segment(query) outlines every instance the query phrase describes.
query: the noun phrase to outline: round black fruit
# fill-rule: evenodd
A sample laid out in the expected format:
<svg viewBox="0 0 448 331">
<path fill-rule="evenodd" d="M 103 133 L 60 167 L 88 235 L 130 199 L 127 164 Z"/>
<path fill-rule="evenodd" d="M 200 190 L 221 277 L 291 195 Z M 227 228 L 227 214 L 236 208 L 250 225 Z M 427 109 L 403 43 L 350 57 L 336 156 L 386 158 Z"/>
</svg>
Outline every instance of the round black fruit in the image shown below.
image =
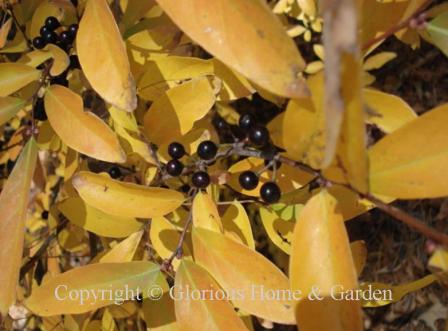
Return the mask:
<svg viewBox="0 0 448 331">
<path fill-rule="evenodd" d="M 182 144 L 181 144 L 177 142 L 172 142 L 168 147 L 168 153 L 170 157 L 174 159 L 178 159 L 182 158 L 185 154 L 185 150 Z"/>
<path fill-rule="evenodd" d="M 218 131 L 223 131 L 227 129 L 228 128 L 228 124 L 227 123 L 222 117 L 218 116 L 217 116 L 213 118 L 212 123 Z"/>
<path fill-rule="evenodd" d="M 41 218 L 45 220 L 47 220 L 49 216 L 49 212 L 48 210 L 44 210 L 41 214 Z"/>
<path fill-rule="evenodd" d="M 184 165 L 179 160 L 175 159 L 173 159 L 168 162 L 166 166 L 166 170 L 168 174 L 174 177 L 181 175 L 182 171 L 183 171 Z"/>
<path fill-rule="evenodd" d="M 75 38 L 79 27 L 78 24 L 73 24 L 69 26 L 67 32 L 68 30 L 68 32 L 71 36 L 74 41 Z"/>
<path fill-rule="evenodd" d="M 255 126 L 257 127 L 252 128 L 249 133 L 249 139 L 253 145 L 257 146 L 265 146 L 269 141 L 269 132 L 265 127 L 259 126 Z"/>
<path fill-rule="evenodd" d="M 256 122 L 256 121 L 253 115 L 247 113 L 242 115 L 241 115 L 239 119 L 239 127 L 243 130 L 248 130 L 255 126 Z"/>
<path fill-rule="evenodd" d="M 40 31 L 40 35 L 43 36 L 47 33 L 53 31 L 51 30 L 45 25 L 41 27 Z"/>
<path fill-rule="evenodd" d="M 45 21 L 45 26 L 49 29 L 53 31 L 59 27 L 60 26 L 60 22 L 59 21 L 56 17 L 52 16 L 49 16 Z"/>
<path fill-rule="evenodd" d="M 49 31 L 43 35 L 42 38 L 44 39 L 45 43 L 50 44 L 55 44 L 57 42 L 58 38 L 57 34 L 53 31 Z"/>
<path fill-rule="evenodd" d="M 272 182 L 268 182 L 264 184 L 263 184 L 260 190 L 260 195 L 263 201 L 267 203 L 274 203 L 278 202 L 281 196 L 281 191 L 279 187 L 276 183 Z"/>
<path fill-rule="evenodd" d="M 215 143 L 209 140 L 208 141 L 204 141 L 199 144 L 197 151 L 198 156 L 202 159 L 205 160 L 209 160 L 213 159 L 216 155 L 218 149 Z"/>
<path fill-rule="evenodd" d="M 37 37 L 33 39 L 33 46 L 37 49 L 43 49 L 45 47 L 46 43 L 43 37 Z"/>
<path fill-rule="evenodd" d="M 195 187 L 199 188 L 203 188 L 207 187 L 210 183 L 210 178 L 207 172 L 203 171 L 197 171 L 199 172 L 195 172 L 192 176 L 192 182 Z"/>
<path fill-rule="evenodd" d="M 240 174 L 239 178 L 239 182 L 242 188 L 246 189 L 247 190 L 251 190 L 255 189 L 258 185 L 259 181 L 258 177 L 254 172 L 250 171 L 245 171 Z"/>
<path fill-rule="evenodd" d="M 67 31 L 62 31 L 59 37 L 59 41 L 60 41 L 62 45 L 68 45 L 72 43 L 73 42 L 73 38 L 71 34 Z"/>
<path fill-rule="evenodd" d="M 119 167 L 115 166 L 112 166 L 109 170 L 108 172 L 111 177 L 111 178 L 116 179 L 120 177 L 121 177 L 122 173 Z"/>
<path fill-rule="evenodd" d="M 43 98 L 38 98 L 35 103 L 33 111 L 34 113 L 34 118 L 40 121 L 44 121 L 47 120 L 47 116 L 44 105 L 44 101 Z"/>
</svg>

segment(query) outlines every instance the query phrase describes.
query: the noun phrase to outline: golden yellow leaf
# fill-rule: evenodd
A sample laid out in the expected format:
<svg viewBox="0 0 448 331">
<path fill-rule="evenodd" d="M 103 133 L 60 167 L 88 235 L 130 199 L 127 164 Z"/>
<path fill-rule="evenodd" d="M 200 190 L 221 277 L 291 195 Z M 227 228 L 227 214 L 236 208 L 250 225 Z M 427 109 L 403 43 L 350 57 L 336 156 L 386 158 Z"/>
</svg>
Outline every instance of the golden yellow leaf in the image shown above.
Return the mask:
<svg viewBox="0 0 448 331">
<path fill-rule="evenodd" d="M 299 302 L 296 308 L 297 323 L 300 329 L 305 331 L 320 330 L 324 331 L 337 330 L 362 330 L 362 315 L 359 302 L 345 300 L 337 301 L 332 299 L 332 294 L 337 293 L 342 290 L 354 290 L 358 288 L 356 271 L 343 218 L 336 210 L 337 201 L 327 191 L 322 191 L 309 200 L 297 219 L 294 231 L 291 251 L 289 271 L 292 290 L 300 290 L 305 299 Z M 319 296 L 326 299 L 320 301 L 313 301 L 308 299 L 316 287 L 319 292 Z M 316 314 L 319 314 L 319 318 L 315 318 Z"/>
<path fill-rule="evenodd" d="M 376 125 L 383 131 L 387 133 L 391 133 L 409 122 L 416 118 L 417 114 L 413 110 L 404 100 L 397 96 L 372 89 L 366 87 L 363 91 L 365 104 L 370 108 L 368 114 L 368 122 Z"/>
<path fill-rule="evenodd" d="M 381 68 L 382 66 L 393 59 L 397 56 L 396 53 L 390 52 L 382 52 L 368 57 L 363 64 L 363 70 L 367 71 Z"/>
<path fill-rule="evenodd" d="M 437 280 L 437 275 L 430 274 L 420 279 L 405 284 L 394 286 L 382 283 L 365 283 L 361 284 L 360 288 L 364 291 L 368 291 L 372 292 L 379 291 L 376 293 L 383 293 L 379 295 L 372 296 L 372 299 L 363 299 L 362 303 L 363 307 L 378 307 L 390 304 L 396 302 L 400 301 L 405 295 L 409 293 L 414 292 L 431 284 Z M 382 298 L 378 300 L 377 298 Z"/>
<path fill-rule="evenodd" d="M 138 261 L 123 263 L 97 263 L 75 268 L 49 279 L 39 287 L 33 289 L 31 296 L 25 302 L 25 306 L 34 313 L 40 316 L 49 316 L 63 314 L 79 314 L 124 301 L 124 295 L 120 298 L 113 295 L 119 291 L 125 292 L 128 287 L 128 297 L 137 296 L 139 287 L 143 296 L 148 297 L 152 288 L 159 287 L 163 291 L 167 290 L 165 279 L 158 266 L 152 262 Z M 70 291 L 78 292 L 78 296 L 72 299 L 68 296 Z"/>
<path fill-rule="evenodd" d="M 293 222 L 282 219 L 277 213 L 266 208 L 260 208 L 260 218 L 268 236 L 272 242 L 284 252 L 289 255 L 291 250 L 291 243 L 292 235 L 295 223 Z"/>
<path fill-rule="evenodd" d="M 230 302 L 225 300 L 226 294 L 204 268 L 190 261 L 182 261 L 176 274 L 174 295 L 175 299 L 175 311 L 177 322 L 181 331 L 195 331 L 200 330 L 219 331 L 236 330 L 246 331 L 248 330 L 243 322 L 238 316 Z M 202 298 L 200 296 L 197 300 L 187 293 L 188 289 L 192 293 L 205 293 Z"/>
<path fill-rule="evenodd" d="M 118 331 L 118 329 L 113 317 L 111 313 L 108 309 L 105 309 L 102 317 L 101 326 L 101 331 Z"/>
<path fill-rule="evenodd" d="M 40 70 L 35 69 L 32 67 L 24 64 L 18 63 L 0 63 L 0 97 L 4 97 L 16 92 L 30 83 L 39 79 L 41 73 Z"/>
<path fill-rule="evenodd" d="M 144 125 L 145 133 L 150 140 L 158 146 L 178 138 L 191 130 L 195 122 L 204 117 L 212 107 L 215 101 L 214 91 L 207 78 L 197 78 L 182 84 L 169 90 L 154 102 L 144 116 Z"/>
<path fill-rule="evenodd" d="M 336 210 L 337 200 L 324 190 L 309 200 L 297 219 L 293 237 L 289 271 L 293 289 L 299 289 L 306 295 L 311 292 L 313 286 L 318 286 L 322 295 L 330 295 L 332 288 L 335 284 L 341 285 L 348 289 L 353 289 L 357 288 L 356 270 L 353 261 L 343 218 Z"/>
<path fill-rule="evenodd" d="M 70 60 L 68 54 L 63 50 L 57 46 L 52 44 L 47 44 L 46 48 L 51 54 L 54 60 L 52 65 L 50 69 L 50 73 L 52 76 L 56 76 L 60 75 L 68 68 L 70 64 Z"/>
<path fill-rule="evenodd" d="M 138 94 L 147 100 L 155 100 L 162 95 L 167 88 L 176 86 L 173 84 L 177 81 L 211 75 L 213 75 L 214 71 L 214 62 L 211 60 L 206 60 L 193 57 L 169 56 L 165 57 L 156 58 L 152 61 L 148 61 L 144 66 L 144 73 L 138 83 Z"/>
<path fill-rule="evenodd" d="M 117 137 L 109 127 L 101 119 L 91 112 L 84 112 L 82 99 L 79 95 L 64 87 L 59 85 L 52 85 L 47 90 L 45 96 L 45 107 L 49 122 L 62 141 L 72 148 L 79 152 L 103 161 L 122 163 L 126 161 L 126 156 L 120 145 Z"/>
<path fill-rule="evenodd" d="M 448 132 L 444 124 L 448 121 L 448 104 L 444 104 L 420 116 L 382 139 L 369 149 L 370 167 L 370 191 L 376 194 L 403 199 L 434 198 L 448 196 L 448 183 L 445 179 L 444 173 L 448 164 Z"/>
<path fill-rule="evenodd" d="M 87 204 L 79 197 L 71 197 L 58 204 L 58 208 L 70 222 L 86 230 L 105 237 L 121 238 L 126 237 L 142 228 L 142 223 L 130 217 L 120 217 L 109 215 Z"/>
<path fill-rule="evenodd" d="M 151 218 L 165 215 L 177 209 L 184 202 L 184 196 L 179 192 L 168 189 L 156 187 L 148 187 L 131 183 L 123 182 L 98 174 L 82 171 L 74 176 L 72 180 L 73 185 L 83 200 L 88 204 L 108 214 L 124 217 L 128 217 Z"/>
<path fill-rule="evenodd" d="M 229 206 L 226 210 L 222 218 L 222 222 L 225 235 L 236 240 L 241 243 L 242 243 L 255 250 L 255 243 L 249 218 L 243 205 L 235 199 Z"/>
<path fill-rule="evenodd" d="M 179 326 L 176 320 L 174 302 L 169 293 L 165 293 L 159 300 L 144 300 L 142 307 L 143 317 L 146 323 L 147 331 L 180 331 Z"/>
<path fill-rule="evenodd" d="M 135 82 L 130 70 L 130 66 L 124 42 L 121 37 L 118 27 L 106 0 L 88 0 L 86 6 L 84 13 L 80 22 L 76 40 L 77 51 L 82 69 L 87 79 L 94 89 L 103 99 L 117 108 L 131 112 L 137 107 L 137 102 Z"/>
<path fill-rule="evenodd" d="M 439 248 L 434 252 L 428 262 L 429 267 L 439 269 L 444 271 L 448 271 L 448 251 L 442 248 Z"/>
<path fill-rule="evenodd" d="M 367 248 L 365 242 L 361 240 L 358 240 L 351 243 L 350 246 L 353 258 L 357 273 L 358 277 L 360 275 L 366 263 L 367 255 Z"/>
<path fill-rule="evenodd" d="M 298 76 L 306 65 L 296 47 L 268 6 L 260 1 L 253 1 L 249 2 L 240 0 L 232 1 L 220 0 L 212 2 L 205 0 L 187 0 L 180 2 L 175 2 L 168 0 L 156 0 L 172 20 L 191 38 L 220 60 L 270 92 L 287 97 L 300 97 L 307 93 L 304 83 Z"/>
<path fill-rule="evenodd" d="M 44 50 L 39 50 L 37 49 L 22 55 L 17 61 L 17 63 L 21 63 L 35 68 L 43 63 L 52 57 L 52 53 L 50 51 Z"/>
<path fill-rule="evenodd" d="M 23 108 L 26 104 L 26 101 L 18 98 L 12 97 L 0 97 L 0 125 L 3 125 L 16 115 L 19 110 Z"/>
<path fill-rule="evenodd" d="M 156 217 L 151 220 L 150 233 L 150 237 L 151 243 L 154 249 L 157 253 L 162 259 L 168 259 L 173 253 L 176 249 L 180 239 L 180 233 L 178 229 L 169 221 L 164 217 Z M 182 258 L 185 259 L 191 258 L 191 252 L 186 240 L 183 244 L 182 249 Z M 177 269 L 180 262 L 178 259 L 174 259 L 172 263 L 175 271 Z"/>
<path fill-rule="evenodd" d="M 144 232 L 144 229 L 134 233 L 116 245 L 104 255 L 100 259 L 99 257 L 99 262 L 104 263 L 115 263 L 128 262 L 132 261 L 136 251 L 138 247 Z"/>
<path fill-rule="evenodd" d="M 219 233 L 196 227 L 193 231 L 193 244 L 195 261 L 209 272 L 224 290 L 231 292 L 236 290 L 241 291 L 241 295 L 234 297 L 232 301 L 237 308 L 261 318 L 283 324 L 295 324 L 293 303 L 288 296 L 284 297 L 280 294 L 266 297 L 267 292 L 272 293 L 281 293 L 289 288 L 288 278 L 271 262 L 261 254 Z"/>
<path fill-rule="evenodd" d="M 208 193 L 199 191 L 194 198 L 192 206 L 192 214 L 193 226 L 206 229 L 213 231 L 219 232 L 223 232 L 223 227 L 220 215 L 219 215 L 216 204 Z"/>
<path fill-rule="evenodd" d="M 323 96 L 323 86 L 324 78 L 323 73 L 319 73 L 308 78 L 307 83 L 313 98 L 294 100 L 290 100 L 287 107 L 282 123 L 282 141 L 284 146 L 287 151 L 287 155 L 296 160 L 302 161 L 308 164 L 314 168 L 320 168 L 323 162 L 326 137 L 324 117 L 322 104 Z"/>
<path fill-rule="evenodd" d="M 7 41 L 7 37 L 11 29 L 13 21 L 12 17 L 8 18 L 0 28 L 0 49 L 4 47 Z"/>
<path fill-rule="evenodd" d="M 2 270 L 0 274 L 0 281 L 4 287 L 0 294 L 0 315 L 4 315 L 8 312 L 8 308 L 15 303 L 16 297 L 16 289 L 18 285 L 23 249 L 25 229 L 25 224 L 28 206 L 29 192 L 37 158 L 37 145 L 32 137 L 23 149 L 19 158 L 14 168 L 2 190 L 0 196 L 0 214 L 2 215 L 0 219 L 0 241 L 1 245 L 0 254 L 0 263 L 2 266 Z"/>
</svg>

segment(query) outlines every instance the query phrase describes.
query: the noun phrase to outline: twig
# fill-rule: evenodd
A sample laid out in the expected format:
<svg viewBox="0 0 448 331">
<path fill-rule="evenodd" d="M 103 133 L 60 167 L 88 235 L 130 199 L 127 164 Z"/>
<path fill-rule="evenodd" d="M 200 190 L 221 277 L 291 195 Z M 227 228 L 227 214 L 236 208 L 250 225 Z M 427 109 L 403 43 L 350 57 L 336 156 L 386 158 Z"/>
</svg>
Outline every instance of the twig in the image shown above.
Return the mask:
<svg viewBox="0 0 448 331">
<path fill-rule="evenodd" d="M 382 34 L 370 40 L 363 45 L 362 46 L 362 50 L 367 50 L 374 45 L 379 42 L 385 39 L 399 31 L 409 25 L 410 21 L 416 17 L 418 15 L 427 7 L 431 4 L 432 0 L 427 0 L 408 18 L 400 23 L 392 27 L 386 31 Z"/>
</svg>

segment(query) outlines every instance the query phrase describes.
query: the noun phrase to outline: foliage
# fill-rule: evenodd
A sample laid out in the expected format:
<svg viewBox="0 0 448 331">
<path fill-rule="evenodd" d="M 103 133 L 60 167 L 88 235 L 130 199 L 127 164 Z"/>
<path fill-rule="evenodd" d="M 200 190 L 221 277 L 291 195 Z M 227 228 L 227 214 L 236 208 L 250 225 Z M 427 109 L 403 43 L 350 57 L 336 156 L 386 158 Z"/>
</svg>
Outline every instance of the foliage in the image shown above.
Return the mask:
<svg viewBox="0 0 448 331">
<path fill-rule="evenodd" d="M 448 197 L 448 182 L 444 173 L 448 165 L 448 103 L 418 114 L 400 97 L 373 87 L 376 71 L 401 56 L 381 49 L 382 42 L 393 37 L 417 50 L 424 40 L 448 55 L 448 4 L 419 0 L 387 1 L 355 0 L 212 0 L 0 0 L 0 143 L 1 188 L 0 201 L 0 329 L 91 330 L 254 330 L 254 320 L 267 327 L 274 323 L 299 327 L 302 331 L 363 330 L 362 308 L 386 306 L 436 281 L 446 280 L 448 236 L 395 206 L 393 201 Z M 428 263 L 428 275 L 404 284 L 386 284 L 362 277 L 368 253 L 365 241 L 350 241 L 345 222 L 378 207 L 438 245 Z M 392 298 L 352 297 L 370 290 L 390 290 Z"/>
</svg>

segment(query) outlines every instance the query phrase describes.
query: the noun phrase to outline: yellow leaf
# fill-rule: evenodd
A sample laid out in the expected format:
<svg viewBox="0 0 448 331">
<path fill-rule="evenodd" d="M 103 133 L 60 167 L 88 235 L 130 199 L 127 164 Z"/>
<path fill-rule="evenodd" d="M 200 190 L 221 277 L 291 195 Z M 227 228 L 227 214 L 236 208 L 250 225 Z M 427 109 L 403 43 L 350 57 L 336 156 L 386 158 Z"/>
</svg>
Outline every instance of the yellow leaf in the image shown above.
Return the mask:
<svg viewBox="0 0 448 331">
<path fill-rule="evenodd" d="M 11 29 L 13 21 L 12 17 L 8 18 L 0 28 L 0 49 L 4 47 L 7 41 L 7 37 Z"/>
<path fill-rule="evenodd" d="M 400 301 L 405 295 L 409 293 L 414 292 L 431 284 L 438 279 L 436 275 L 430 274 L 418 280 L 401 285 L 393 286 L 381 283 L 362 283 L 360 289 L 369 293 L 377 293 L 377 295 L 372 295 L 371 299 L 367 298 L 363 299 L 362 303 L 363 307 L 378 307 L 390 304 L 396 302 Z M 382 298 L 378 300 L 376 298 Z"/>
<path fill-rule="evenodd" d="M 86 230 L 105 237 L 121 238 L 126 237 L 142 228 L 142 223 L 130 217 L 120 217 L 109 215 L 89 205 L 84 203 L 82 199 L 78 197 L 72 197 L 74 198 L 69 198 L 58 204 L 58 208 L 70 222 Z"/>
<path fill-rule="evenodd" d="M 36 49 L 21 56 L 17 62 L 18 63 L 26 64 L 27 65 L 35 68 L 43 63 L 52 57 L 52 53 L 46 50 L 38 50 Z"/>
<path fill-rule="evenodd" d="M 19 110 L 23 108 L 26 104 L 26 101 L 18 98 L 12 97 L 0 97 L 0 125 L 3 125 L 16 115 Z"/>
<path fill-rule="evenodd" d="M 229 206 L 225 212 L 222 218 L 222 222 L 225 234 L 230 238 L 234 239 L 238 242 L 242 243 L 255 250 L 255 243 L 252 232 L 251 224 L 249 218 L 243 205 L 235 199 Z"/>
<path fill-rule="evenodd" d="M 290 265 L 290 275 L 292 287 L 300 290 L 306 295 L 311 292 L 313 286 L 318 286 L 322 295 L 330 295 L 334 284 L 342 285 L 347 289 L 357 288 L 356 270 L 354 266 L 344 222 L 342 215 L 336 212 L 337 201 L 327 191 L 322 191 L 309 200 L 297 219 L 293 237 Z"/>
<path fill-rule="evenodd" d="M 289 271 L 292 290 L 300 290 L 305 299 L 299 302 L 296 308 L 298 326 L 303 331 L 321 330 L 325 331 L 336 330 L 362 330 L 362 315 L 359 302 L 345 300 L 337 301 L 332 299 L 336 284 L 338 288 L 338 293 L 342 286 L 344 290 L 354 290 L 358 288 L 356 271 L 342 215 L 336 212 L 337 201 L 326 191 L 322 191 L 309 200 L 298 217 L 294 231 L 291 251 Z M 314 288 L 318 289 L 322 301 L 316 301 L 308 300 L 308 296 L 313 293 Z M 316 314 L 319 314 L 319 318 L 315 318 Z"/>
<path fill-rule="evenodd" d="M 367 58 L 364 63 L 362 67 L 363 67 L 363 70 L 367 71 L 381 68 L 382 66 L 393 59 L 397 56 L 396 53 L 390 52 L 381 52 Z"/>
<path fill-rule="evenodd" d="M 287 97 L 300 97 L 307 93 L 305 85 L 298 75 L 304 68 L 305 64 L 292 40 L 287 36 L 286 32 L 271 11 L 269 7 L 260 1 L 253 1 L 249 2 L 240 0 L 232 1 L 220 0 L 212 2 L 205 0 L 187 0 L 180 2 L 175 2 L 168 0 L 156 0 L 172 20 L 191 38 L 220 60 L 270 92 Z"/>
<path fill-rule="evenodd" d="M 87 79 L 94 89 L 103 99 L 117 108 L 131 112 L 137 107 L 136 89 L 134 79 L 130 71 L 130 66 L 125 46 L 114 18 L 106 0 L 88 0 L 84 13 L 80 22 L 76 40 L 77 52 L 82 69 Z"/>
<path fill-rule="evenodd" d="M 214 67 L 214 73 L 216 77 L 220 79 L 222 86 L 221 90 L 219 94 L 219 100 L 226 101 L 234 100 L 250 96 L 255 91 L 247 79 L 224 64 L 220 61 L 216 59 L 212 59 Z"/>
<path fill-rule="evenodd" d="M 402 199 L 413 199 L 442 197 L 448 195 L 448 183 L 445 178 L 444 174 L 448 164 L 448 132 L 445 126 L 448 120 L 448 104 L 444 104 L 420 116 L 382 139 L 369 149 L 370 167 L 370 192 L 377 194 Z"/>
<path fill-rule="evenodd" d="M 166 293 L 158 300 L 144 300 L 142 307 L 143 317 L 146 323 L 147 331 L 180 331 L 178 324 L 176 320 L 174 302 L 170 294 Z"/>
<path fill-rule="evenodd" d="M 102 317 L 101 327 L 101 331 L 118 331 L 116 324 L 113 317 L 111 313 L 108 309 L 105 309 L 105 310 Z"/>
<path fill-rule="evenodd" d="M 4 97 L 16 92 L 30 83 L 39 79 L 41 72 L 28 65 L 17 63 L 0 63 L 0 97 Z"/>
<path fill-rule="evenodd" d="M 162 259 L 168 259 L 173 253 L 176 249 L 180 239 L 180 234 L 176 227 L 164 217 L 156 217 L 152 219 L 150 229 L 150 237 L 151 243 L 154 249 L 159 255 Z M 182 247 L 182 259 L 191 258 L 191 253 L 186 240 Z M 177 270 L 180 262 L 177 258 L 173 262 L 174 270 Z"/>
<path fill-rule="evenodd" d="M 368 122 L 376 125 L 383 131 L 387 133 L 391 133 L 416 118 L 417 116 L 413 110 L 404 100 L 399 97 L 372 89 L 366 88 L 363 91 L 365 104 L 371 109 L 369 111 Z"/>
<path fill-rule="evenodd" d="M 274 293 L 281 293 L 289 288 L 288 279 L 275 265 L 262 255 L 246 246 L 238 243 L 222 234 L 200 228 L 194 228 L 193 235 L 194 258 L 196 262 L 205 268 L 216 280 L 222 288 L 230 293 L 237 290 L 242 294 L 234 297 L 232 301 L 235 307 L 261 318 L 283 324 L 295 324 L 293 304 L 287 295 L 285 299 L 281 294 L 268 298 L 266 296 L 267 292 Z"/>
<path fill-rule="evenodd" d="M 183 260 L 176 274 L 174 295 L 175 299 L 175 310 L 177 322 L 181 331 L 194 331 L 201 330 L 216 331 L 239 330 L 244 331 L 248 330 L 243 322 L 238 316 L 229 301 L 225 300 L 226 294 L 209 274 L 206 270 L 193 262 Z M 197 300 L 187 294 L 188 288 L 191 293 L 205 293 L 204 297 L 199 297 Z"/>
<path fill-rule="evenodd" d="M 428 262 L 429 267 L 434 268 L 436 268 L 444 271 L 448 271 L 448 251 L 444 249 L 440 248 L 439 247 L 432 255 Z"/>
<path fill-rule="evenodd" d="M 63 314 L 80 314 L 110 305 L 124 302 L 126 292 L 129 298 L 136 298 L 139 288 L 144 298 L 151 294 L 151 288 L 160 287 L 161 292 L 167 290 L 165 279 L 158 266 L 151 262 L 139 261 L 122 263 L 98 263 L 75 268 L 48 280 L 39 287 L 33 289 L 32 294 L 25 302 L 25 306 L 34 313 L 40 316 L 49 316 Z M 79 294 L 73 298 L 68 295 L 72 292 Z M 125 294 L 121 296 L 113 295 L 121 292 Z"/>
<path fill-rule="evenodd" d="M 357 240 L 359 241 L 352 242 L 350 245 L 353 258 L 357 273 L 358 277 L 360 275 L 366 263 L 367 255 L 367 248 L 365 242 L 361 240 Z"/>
<path fill-rule="evenodd" d="M 343 115 L 340 134 L 337 150 L 337 158 L 338 166 L 343 170 L 345 179 L 356 189 L 361 192 L 367 192 L 368 188 L 368 164 L 365 120 L 365 115 L 362 98 L 362 86 L 361 65 L 358 53 L 353 54 L 343 54 L 341 61 L 341 100 L 344 104 Z M 331 121 L 331 116 L 325 119 Z"/>
<path fill-rule="evenodd" d="M 91 112 L 84 112 L 82 99 L 79 95 L 64 87 L 59 85 L 52 85 L 47 90 L 45 96 L 45 107 L 49 122 L 62 141 L 72 148 L 79 152 L 103 161 L 122 163 L 126 161 L 126 156 L 120 145 L 117 137 L 113 132 L 101 119 Z"/>
<path fill-rule="evenodd" d="M 291 243 L 292 235 L 295 223 L 290 221 L 285 220 L 278 216 L 278 214 L 265 208 L 260 208 L 260 217 L 267 234 L 271 241 L 284 252 L 289 255 L 291 250 Z"/>
<path fill-rule="evenodd" d="M 51 53 L 54 60 L 52 65 L 50 69 L 50 73 L 52 76 L 56 76 L 60 75 L 68 68 L 70 64 L 70 60 L 68 54 L 63 50 L 57 46 L 52 44 L 47 44 L 46 49 Z"/>
<path fill-rule="evenodd" d="M 282 140 L 288 155 L 292 158 L 308 164 L 314 168 L 320 168 L 324 158 L 325 142 L 325 127 L 323 110 L 321 101 L 323 98 L 323 86 L 324 78 L 322 72 L 308 78 L 307 82 L 312 94 L 312 99 L 291 100 L 288 104 L 283 120 L 282 127 Z"/>
<path fill-rule="evenodd" d="M 180 81 L 188 79 L 201 77 L 214 74 L 214 64 L 212 60 L 208 60 L 192 57 L 168 56 L 166 57 L 157 58 L 152 61 L 148 61 L 144 66 L 145 72 L 139 81 L 138 86 L 138 94 L 142 97 L 148 100 L 155 100 L 162 95 L 164 91 L 176 81 Z"/>
<path fill-rule="evenodd" d="M 18 285 L 19 277 L 19 271 L 21 266 L 25 229 L 25 224 L 28 206 L 29 192 L 37 158 L 37 146 L 34 139 L 30 139 L 22 151 L 20 156 L 14 168 L 7 181 L 4 185 L 0 195 L 0 241 L 1 245 L 0 254 L 0 263 L 2 266 L 2 270 L 0 274 L 0 281 L 4 288 L 0 292 L 0 315 L 4 315 L 8 312 L 8 308 L 15 303 L 16 297 L 16 289 Z"/>
<path fill-rule="evenodd" d="M 194 198 L 192 206 L 192 214 L 193 226 L 198 228 L 202 228 L 213 231 L 219 232 L 223 232 L 223 228 L 221 218 L 218 212 L 216 204 L 208 193 L 199 191 Z"/>
<path fill-rule="evenodd" d="M 145 132 L 149 139 L 155 144 L 160 145 L 184 135 L 193 128 L 194 123 L 204 117 L 212 107 L 215 101 L 215 96 L 212 88 L 207 78 L 198 78 L 182 84 L 169 90 L 154 102 L 144 116 L 144 124 Z"/>
<path fill-rule="evenodd" d="M 177 209 L 184 202 L 184 196 L 180 193 L 176 191 L 157 187 L 148 187 L 132 183 L 122 182 L 98 174 L 82 171 L 73 177 L 72 181 L 73 185 L 83 200 L 88 204 L 108 214 L 124 217 L 128 217 L 151 218 L 165 215 Z"/>
<path fill-rule="evenodd" d="M 144 232 L 145 231 L 141 230 L 134 233 L 116 245 L 109 251 L 99 259 L 99 262 L 104 263 L 115 263 L 128 262 L 132 261 L 136 252 Z"/>
</svg>

